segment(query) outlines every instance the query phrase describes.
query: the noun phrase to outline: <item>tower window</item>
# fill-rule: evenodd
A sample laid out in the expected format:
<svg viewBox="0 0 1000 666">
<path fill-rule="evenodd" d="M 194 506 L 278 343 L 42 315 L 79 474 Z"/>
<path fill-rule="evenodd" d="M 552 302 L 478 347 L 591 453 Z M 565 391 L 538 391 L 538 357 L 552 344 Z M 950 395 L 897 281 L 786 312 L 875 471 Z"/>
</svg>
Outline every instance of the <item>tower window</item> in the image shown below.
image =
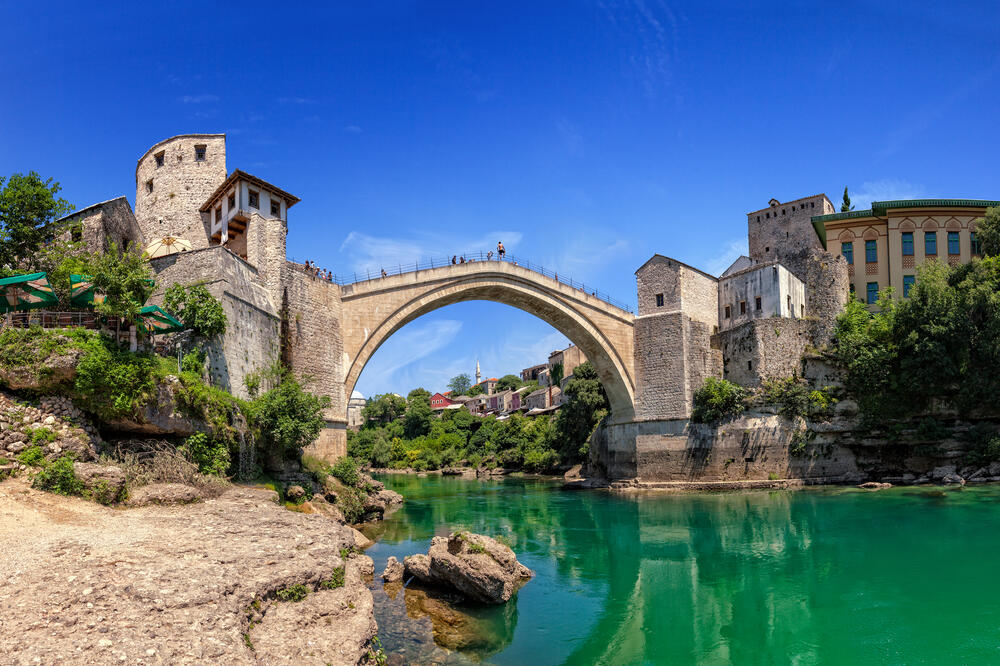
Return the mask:
<svg viewBox="0 0 1000 666">
<path fill-rule="evenodd" d="M 80 242 L 83 238 L 83 234 L 82 225 L 78 224 L 72 227 L 71 232 L 71 242 Z"/>
<path fill-rule="evenodd" d="M 153 191 L 153 180 L 151 179 L 146 182 L 146 185 L 147 193 L 152 193 Z"/>
<path fill-rule="evenodd" d="M 195 162 L 205 161 L 206 155 L 207 146 L 203 145 L 195 145 Z"/>
<path fill-rule="evenodd" d="M 746 314 L 746 301 L 740 301 L 740 314 L 742 315 Z"/>
<path fill-rule="evenodd" d="M 220 206 L 215 209 L 216 223 L 221 223 L 222 219 L 222 207 Z"/>
<path fill-rule="evenodd" d="M 756 296 L 758 297 L 755 297 L 755 310 L 759 312 L 762 308 L 762 301 L 760 296 Z"/>
<path fill-rule="evenodd" d="M 254 209 L 259 209 L 259 193 L 252 190 L 248 190 L 248 202 L 250 207 Z"/>
<path fill-rule="evenodd" d="M 731 318 L 731 306 L 727 305 L 724 309 L 724 318 L 728 319 Z"/>
<path fill-rule="evenodd" d="M 230 193 L 228 196 L 228 206 L 229 210 L 233 210 L 236 206 L 235 201 L 235 193 Z"/>
<path fill-rule="evenodd" d="M 280 217 L 280 202 L 272 198 L 270 204 L 271 215 L 276 218 Z"/>
<path fill-rule="evenodd" d="M 157 169 L 164 166 L 165 158 L 165 151 L 161 151 L 155 155 L 155 161 Z"/>
<path fill-rule="evenodd" d="M 660 293 L 659 293 L 655 295 L 655 300 L 657 308 L 658 307 L 662 307 L 664 304 L 664 294 Z"/>
</svg>

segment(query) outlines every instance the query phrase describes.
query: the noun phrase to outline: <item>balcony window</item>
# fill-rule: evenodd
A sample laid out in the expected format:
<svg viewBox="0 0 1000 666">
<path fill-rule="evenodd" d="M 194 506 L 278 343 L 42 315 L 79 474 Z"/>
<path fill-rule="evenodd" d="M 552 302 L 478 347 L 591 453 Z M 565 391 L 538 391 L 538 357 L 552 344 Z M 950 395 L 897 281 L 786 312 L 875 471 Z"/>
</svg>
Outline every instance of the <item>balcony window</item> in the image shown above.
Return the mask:
<svg viewBox="0 0 1000 666">
<path fill-rule="evenodd" d="M 976 233 L 974 232 L 970 234 L 971 253 L 974 255 L 982 255 L 981 245 Z"/>
<path fill-rule="evenodd" d="M 903 295 L 906 299 L 909 297 L 911 289 L 915 283 L 915 276 L 911 275 L 903 276 Z"/>
<path fill-rule="evenodd" d="M 272 217 L 279 218 L 280 216 L 280 202 L 272 198 L 270 202 L 270 208 Z"/>
<path fill-rule="evenodd" d="M 236 208 L 235 197 L 235 193 L 230 193 L 228 196 L 228 209 L 231 211 Z"/>
<path fill-rule="evenodd" d="M 905 256 L 912 256 L 914 252 L 913 232 L 905 232 L 901 234 L 902 240 L 902 254 Z"/>
<path fill-rule="evenodd" d="M 865 240 L 865 253 L 866 263 L 877 263 L 878 259 L 877 254 L 877 240 Z"/>
<path fill-rule="evenodd" d="M 959 232 L 948 232 L 947 238 L 948 248 L 948 255 L 960 255 L 960 247 Z"/>
<path fill-rule="evenodd" d="M 849 265 L 853 265 L 853 242 L 846 242 L 842 243 L 841 250 L 844 257 Z"/>
<path fill-rule="evenodd" d="M 248 202 L 250 207 L 254 209 L 259 209 L 259 193 L 252 190 L 248 190 Z"/>
<path fill-rule="evenodd" d="M 936 236 L 936 232 L 932 231 L 924 233 L 925 247 L 925 255 L 933 256 L 937 254 Z"/>
<path fill-rule="evenodd" d="M 866 303 L 869 305 L 876 304 L 878 300 L 878 291 L 879 291 L 877 282 L 869 282 L 866 286 Z"/>
</svg>

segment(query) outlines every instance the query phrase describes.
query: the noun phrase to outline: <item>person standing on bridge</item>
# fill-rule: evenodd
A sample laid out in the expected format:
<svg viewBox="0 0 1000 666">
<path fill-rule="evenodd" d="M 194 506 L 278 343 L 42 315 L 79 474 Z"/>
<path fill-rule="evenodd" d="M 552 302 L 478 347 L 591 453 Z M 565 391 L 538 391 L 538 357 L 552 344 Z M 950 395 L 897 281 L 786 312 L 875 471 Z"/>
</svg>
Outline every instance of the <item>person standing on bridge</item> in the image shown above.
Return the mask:
<svg viewBox="0 0 1000 666">
<path fill-rule="evenodd" d="M 505 248 L 502 242 L 498 242 L 497 249 L 498 260 L 503 260 L 505 256 Z"/>
<path fill-rule="evenodd" d="M 452 265 L 455 265 L 457 262 L 457 255 L 453 255 L 453 256 L 451 260 Z"/>
<path fill-rule="evenodd" d="M 489 250 L 487 254 L 487 260 L 492 260 L 493 254 L 494 254 L 492 250 Z"/>
</svg>

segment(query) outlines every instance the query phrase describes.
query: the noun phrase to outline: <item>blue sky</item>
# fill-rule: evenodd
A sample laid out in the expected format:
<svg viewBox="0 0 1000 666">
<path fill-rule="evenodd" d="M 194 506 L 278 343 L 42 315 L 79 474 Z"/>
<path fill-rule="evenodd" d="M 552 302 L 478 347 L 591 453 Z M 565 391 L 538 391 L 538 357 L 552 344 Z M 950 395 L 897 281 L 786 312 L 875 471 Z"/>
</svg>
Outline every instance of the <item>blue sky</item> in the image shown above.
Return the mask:
<svg viewBox="0 0 1000 666">
<path fill-rule="evenodd" d="M 672 3 L 665 2 L 495 3 L 334 3 L 328 8 L 244 2 L 225 9 L 208 2 L 138 3 L 102 11 L 76 3 L 1 2 L 0 174 L 34 169 L 63 183 L 65 196 L 79 207 L 124 194 L 134 200 L 134 162 L 152 143 L 177 133 L 226 132 L 229 169 L 242 168 L 302 197 L 289 218 L 288 255 L 342 272 L 495 246 L 501 238 L 512 252 L 635 303 L 634 270 L 654 253 L 666 254 L 718 274 L 745 246 L 745 213 L 763 207 L 772 196 L 784 201 L 824 191 L 836 203 L 847 184 L 860 208 L 873 199 L 937 196 L 997 198 L 1000 89 L 1000 8 L 996 2 Z M 504 305 L 474 302 L 444 308 L 410 323 L 379 350 L 358 382 L 363 394 L 442 387 L 453 373 L 472 370 L 478 356 L 486 374 L 497 376 L 540 361 L 567 339 L 545 323 Z"/>
</svg>

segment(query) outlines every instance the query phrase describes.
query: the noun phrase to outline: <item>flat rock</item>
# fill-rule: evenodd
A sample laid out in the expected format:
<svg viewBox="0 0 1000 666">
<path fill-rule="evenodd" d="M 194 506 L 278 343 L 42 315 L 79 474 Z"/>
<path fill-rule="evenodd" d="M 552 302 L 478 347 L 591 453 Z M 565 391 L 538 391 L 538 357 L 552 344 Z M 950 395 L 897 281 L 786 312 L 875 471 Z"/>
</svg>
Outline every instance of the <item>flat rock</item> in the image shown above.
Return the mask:
<svg viewBox="0 0 1000 666">
<path fill-rule="evenodd" d="M 131 490 L 128 504 L 132 506 L 186 504 L 200 501 L 203 497 L 200 491 L 192 486 L 176 483 L 159 483 L 139 487 Z"/>
<path fill-rule="evenodd" d="M 271 493 L 235 486 L 215 498 L 189 505 L 140 507 L 121 512 L 80 498 L 69 498 L 33 490 L 20 477 L 0 483 L 0 624 L 0 662 L 14 664 L 227 664 L 278 663 L 261 661 L 245 643 L 243 634 L 249 630 L 247 612 L 254 600 L 273 598 L 275 591 L 297 583 L 316 590 L 340 562 L 339 552 L 354 542 L 346 527 L 324 517 L 289 511 L 271 501 Z M 361 642 L 374 625 L 369 594 L 355 574 L 347 573 L 344 593 L 358 613 L 343 612 L 338 602 L 324 603 L 342 597 L 316 593 L 317 608 L 287 603 L 281 613 L 298 613 L 298 631 L 282 633 L 280 646 L 262 638 L 259 648 L 278 659 L 278 653 L 297 655 L 298 663 L 357 663 L 356 657 L 326 642 L 330 655 L 308 645 L 320 628 L 328 631 L 336 621 L 344 622 Z M 100 646 L 99 640 L 109 640 L 111 647 Z"/>
</svg>

